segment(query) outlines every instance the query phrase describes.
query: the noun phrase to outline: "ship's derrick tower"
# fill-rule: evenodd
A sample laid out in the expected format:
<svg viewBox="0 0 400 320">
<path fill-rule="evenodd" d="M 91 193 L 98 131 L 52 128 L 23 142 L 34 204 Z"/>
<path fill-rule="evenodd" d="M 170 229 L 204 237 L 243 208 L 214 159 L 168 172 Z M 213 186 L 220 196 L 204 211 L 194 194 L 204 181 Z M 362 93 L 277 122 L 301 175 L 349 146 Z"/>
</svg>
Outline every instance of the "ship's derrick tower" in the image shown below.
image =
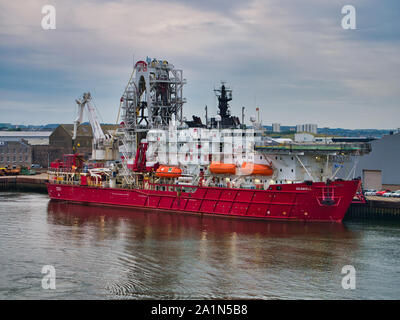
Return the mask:
<svg viewBox="0 0 400 320">
<path fill-rule="evenodd" d="M 183 77 L 183 71 L 175 69 L 173 65 L 164 60 L 160 60 L 147 58 L 146 61 L 138 61 L 135 65 L 134 70 L 124 93 L 121 99 L 121 103 L 123 111 L 122 118 L 125 141 L 124 141 L 126 156 L 128 159 L 133 157 L 141 140 L 146 137 L 146 134 L 149 129 L 158 128 L 162 129 L 167 128 L 173 116 L 174 116 L 178 124 L 182 124 L 182 111 L 183 105 L 187 100 L 183 96 L 183 85 L 187 82 Z"/>
<path fill-rule="evenodd" d="M 183 96 L 183 85 L 187 82 L 183 77 L 183 71 L 175 69 L 173 65 L 164 60 L 151 59 L 147 57 L 146 61 L 140 61 L 136 62 L 135 66 L 121 99 L 122 119 L 120 131 L 122 144 L 121 150 L 124 156 L 122 177 L 123 176 L 125 185 L 132 185 L 135 183 L 132 173 L 132 169 L 137 170 L 136 166 L 138 159 L 145 157 L 145 148 L 141 141 L 146 138 L 147 132 L 151 129 L 164 129 L 168 128 L 170 121 L 174 118 L 178 124 L 182 124 L 182 112 L 183 104 L 187 101 Z"/>
</svg>

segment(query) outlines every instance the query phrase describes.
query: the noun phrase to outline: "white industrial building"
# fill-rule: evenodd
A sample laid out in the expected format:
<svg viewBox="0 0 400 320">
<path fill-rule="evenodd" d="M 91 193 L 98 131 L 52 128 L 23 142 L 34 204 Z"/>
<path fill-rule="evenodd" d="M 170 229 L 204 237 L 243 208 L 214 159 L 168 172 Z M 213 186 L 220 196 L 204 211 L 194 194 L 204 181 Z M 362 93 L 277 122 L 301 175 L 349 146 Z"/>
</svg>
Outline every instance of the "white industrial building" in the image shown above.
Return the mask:
<svg viewBox="0 0 400 320">
<path fill-rule="evenodd" d="M 356 166 L 355 176 L 363 178 L 363 187 L 367 189 L 373 188 L 378 189 L 383 185 L 400 185 L 400 172 L 399 168 L 400 150 L 400 133 L 384 136 L 380 139 L 378 139 L 371 142 L 372 151 L 370 153 L 360 157 Z M 351 168 L 350 165 L 344 167 L 341 175 L 344 179 Z"/>
<path fill-rule="evenodd" d="M 317 124 L 298 124 L 300 125 L 296 125 L 296 132 L 300 133 L 303 132 L 312 133 L 317 134 L 317 128 L 318 128 Z"/>
<path fill-rule="evenodd" d="M 281 124 L 279 123 L 273 123 L 272 126 L 272 131 L 278 133 L 281 131 Z"/>
<path fill-rule="evenodd" d="M 295 134 L 294 138 L 295 142 L 299 142 L 303 143 L 306 142 L 314 142 L 315 140 L 314 136 L 312 134 L 306 133 L 295 133 Z"/>
<path fill-rule="evenodd" d="M 22 139 L 28 142 L 29 145 L 48 145 L 49 143 L 49 138 L 52 133 L 52 131 L 0 131 L 0 141 L 19 141 Z"/>
</svg>

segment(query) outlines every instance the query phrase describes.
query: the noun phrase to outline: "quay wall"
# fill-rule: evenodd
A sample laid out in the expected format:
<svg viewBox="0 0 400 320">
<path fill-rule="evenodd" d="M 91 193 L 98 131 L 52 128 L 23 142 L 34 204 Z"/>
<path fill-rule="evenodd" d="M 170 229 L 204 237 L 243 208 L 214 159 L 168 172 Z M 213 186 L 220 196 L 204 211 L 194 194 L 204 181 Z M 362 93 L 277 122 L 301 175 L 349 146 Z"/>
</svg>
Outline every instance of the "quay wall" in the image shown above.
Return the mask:
<svg viewBox="0 0 400 320">
<path fill-rule="evenodd" d="M 33 176 L 0 176 L 0 191 L 21 191 L 34 192 L 47 193 L 46 185 L 48 178 L 47 174 L 41 174 Z"/>
<path fill-rule="evenodd" d="M 360 203 L 353 203 L 350 207 L 345 216 L 345 220 L 360 219 L 369 219 L 367 220 L 377 219 L 400 220 L 400 198 L 387 198 L 375 196 L 373 197 L 367 197 L 367 203 L 364 204 Z"/>
</svg>

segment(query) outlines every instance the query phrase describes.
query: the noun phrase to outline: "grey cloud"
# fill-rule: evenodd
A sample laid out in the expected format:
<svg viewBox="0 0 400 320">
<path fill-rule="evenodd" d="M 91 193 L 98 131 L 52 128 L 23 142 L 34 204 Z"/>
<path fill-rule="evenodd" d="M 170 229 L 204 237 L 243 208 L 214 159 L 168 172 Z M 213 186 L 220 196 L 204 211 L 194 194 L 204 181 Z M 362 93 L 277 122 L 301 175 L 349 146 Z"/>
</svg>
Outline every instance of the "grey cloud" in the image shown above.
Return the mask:
<svg viewBox="0 0 400 320">
<path fill-rule="evenodd" d="M 62 72 L 66 85 L 73 83 L 73 92 L 90 88 L 96 91 L 99 106 L 104 118 L 114 121 L 117 102 L 131 71 L 133 53 L 136 58 L 150 56 L 165 58 L 184 70 L 188 83 L 185 93 L 189 102 L 185 110 L 188 116 L 201 106 L 215 104 L 212 89 L 220 80 L 227 80 L 235 90 L 232 107 L 237 114 L 244 104 L 250 114 L 257 104 L 262 107 L 264 121 L 294 124 L 298 121 L 309 121 L 328 126 L 354 127 L 395 126 L 394 114 L 386 117 L 376 111 L 378 106 L 398 115 L 398 89 L 400 60 L 398 55 L 399 43 L 393 40 L 397 31 L 390 32 L 390 26 L 394 23 L 393 14 L 386 12 L 395 6 L 392 1 L 375 9 L 372 1 L 352 1 L 360 14 L 358 18 L 359 31 L 344 31 L 340 26 L 342 1 L 252 1 L 248 2 L 238 1 L 95 1 L 55 1 L 57 12 L 57 30 L 48 33 L 40 29 L 37 12 L 44 1 L 29 1 L 25 7 L 1 0 L 0 58 L 11 65 L 23 65 L 33 77 L 41 68 Z M 61 93 L 58 88 L 48 93 L 60 97 L 57 107 L 67 108 L 75 97 Z M 353 117 L 366 111 L 370 112 L 360 118 L 361 123 L 353 123 Z M 377 27 L 380 14 L 386 23 L 385 27 Z M 372 31 L 366 25 L 366 19 L 372 19 Z M 354 116 L 342 116 L 345 111 Z"/>
</svg>

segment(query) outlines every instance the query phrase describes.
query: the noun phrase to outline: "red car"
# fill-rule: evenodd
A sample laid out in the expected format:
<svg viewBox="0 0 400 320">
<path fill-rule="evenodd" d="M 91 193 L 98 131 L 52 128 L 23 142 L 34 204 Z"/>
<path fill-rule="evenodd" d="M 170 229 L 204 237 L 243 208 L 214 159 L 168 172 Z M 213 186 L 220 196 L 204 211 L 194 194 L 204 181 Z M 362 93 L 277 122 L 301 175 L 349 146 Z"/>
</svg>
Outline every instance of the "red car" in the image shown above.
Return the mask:
<svg viewBox="0 0 400 320">
<path fill-rule="evenodd" d="M 376 192 L 376 196 L 383 196 L 383 194 L 387 192 L 391 192 L 391 190 L 383 190 Z"/>
</svg>

